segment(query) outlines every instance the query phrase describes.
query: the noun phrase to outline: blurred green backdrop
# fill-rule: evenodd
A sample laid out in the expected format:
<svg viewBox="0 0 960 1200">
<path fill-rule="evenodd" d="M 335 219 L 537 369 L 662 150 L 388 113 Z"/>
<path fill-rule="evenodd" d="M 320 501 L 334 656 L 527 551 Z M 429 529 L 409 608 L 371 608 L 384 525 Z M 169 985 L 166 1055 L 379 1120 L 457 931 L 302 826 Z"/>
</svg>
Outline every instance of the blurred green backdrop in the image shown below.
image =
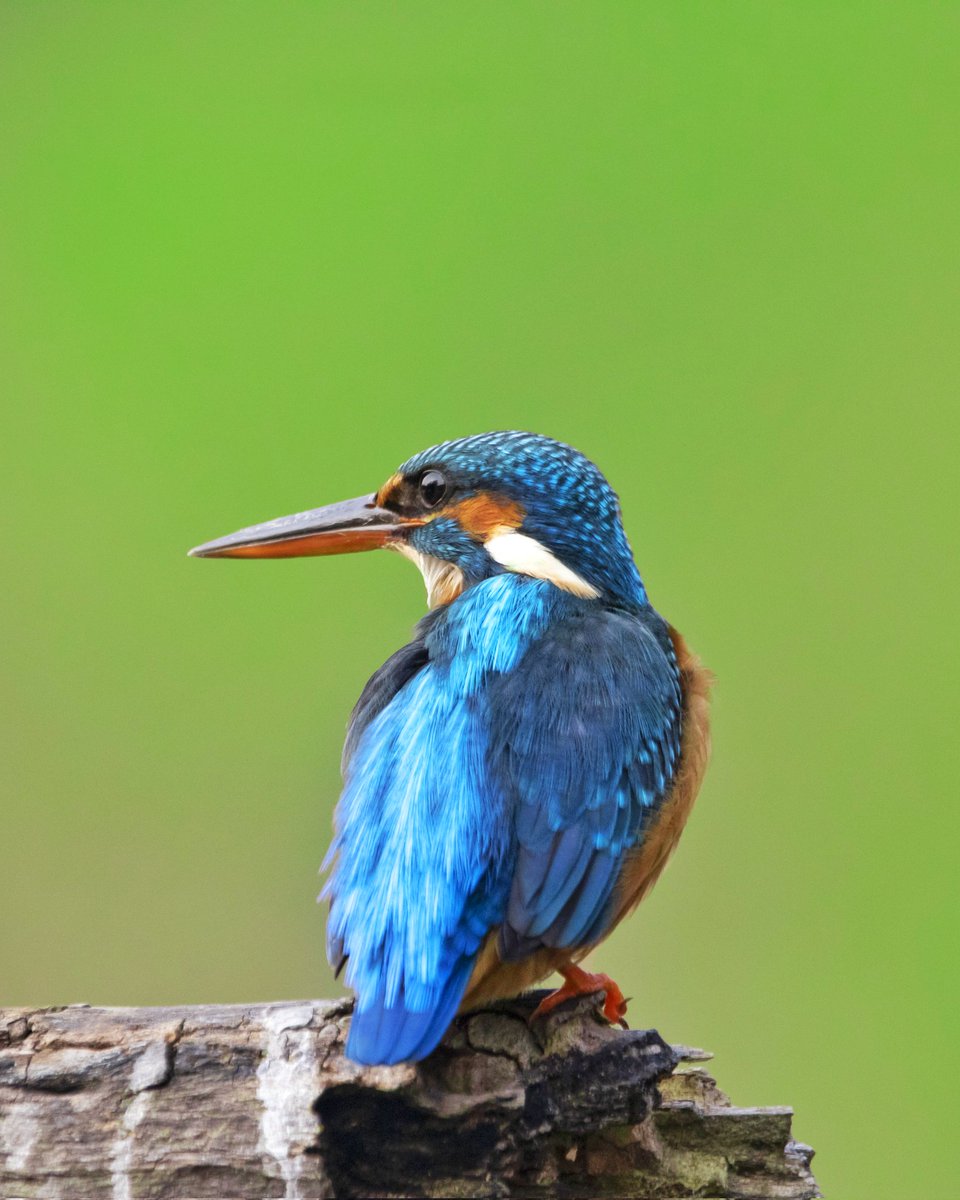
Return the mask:
<svg viewBox="0 0 960 1200">
<path fill-rule="evenodd" d="M 332 995 L 315 874 L 328 840 L 344 720 L 367 675 L 402 641 L 424 607 L 420 577 L 395 555 L 259 564 L 188 561 L 188 546 L 256 520 L 374 489 L 408 453 L 444 438 L 505 426 L 540 429 L 595 457 L 620 492 L 637 558 L 654 600 L 717 672 L 714 767 L 676 861 L 650 901 L 594 958 L 633 995 L 632 1019 L 717 1052 L 720 1081 L 743 1103 L 792 1103 L 827 1195 L 855 1199 L 951 1194 L 955 1177 L 950 1054 L 956 1052 L 956 638 L 957 528 L 958 6 L 949 4 L 589 3 L 0 3 L 0 378 L 2 444 L 0 1003 L 218 1001 Z"/>
</svg>

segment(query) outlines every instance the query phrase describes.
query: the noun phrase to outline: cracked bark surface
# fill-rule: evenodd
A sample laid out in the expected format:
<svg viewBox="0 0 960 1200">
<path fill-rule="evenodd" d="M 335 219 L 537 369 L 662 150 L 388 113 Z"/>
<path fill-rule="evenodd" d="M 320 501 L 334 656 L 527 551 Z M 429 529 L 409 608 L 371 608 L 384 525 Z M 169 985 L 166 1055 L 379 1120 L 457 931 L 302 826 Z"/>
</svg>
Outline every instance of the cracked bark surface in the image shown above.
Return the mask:
<svg viewBox="0 0 960 1200">
<path fill-rule="evenodd" d="M 78 1007 L 0 1011 L 0 1196 L 7 1200 L 180 1200 L 381 1196 L 548 1197 L 692 1197 L 803 1200 L 819 1195 L 808 1165 L 813 1151 L 792 1141 L 790 1108 L 734 1108 L 702 1067 L 705 1053 L 668 1046 L 654 1030 L 620 1031 L 599 1022 L 590 997 L 562 1007 L 532 1028 L 527 1025 L 537 994 L 460 1017 L 438 1051 L 419 1066 L 361 1068 L 342 1057 L 350 1002 L 316 1002 L 130 1009 Z"/>
</svg>

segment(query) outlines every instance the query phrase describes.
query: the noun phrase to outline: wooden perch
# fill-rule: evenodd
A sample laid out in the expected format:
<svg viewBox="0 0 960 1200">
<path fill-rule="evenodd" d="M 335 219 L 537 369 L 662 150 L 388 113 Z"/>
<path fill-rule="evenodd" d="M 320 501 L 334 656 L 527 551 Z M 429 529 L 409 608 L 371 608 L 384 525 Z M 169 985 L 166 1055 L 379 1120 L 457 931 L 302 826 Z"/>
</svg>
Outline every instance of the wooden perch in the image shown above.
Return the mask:
<svg viewBox="0 0 960 1200">
<path fill-rule="evenodd" d="M 131 1009 L 72 1008 L 0 1011 L 0 1195 L 5 1200 L 175 1200 L 349 1197 L 691 1197 L 802 1200 L 819 1195 L 808 1165 L 813 1151 L 792 1141 L 790 1108 L 734 1108 L 701 1066 L 705 1053 L 669 1047 L 654 1030 L 621 1031 L 599 1023 L 590 998 L 562 1007 L 533 1029 L 527 1024 L 536 996 L 461 1016 L 439 1050 L 420 1066 L 360 1068 L 342 1056 L 349 1001 Z"/>
</svg>

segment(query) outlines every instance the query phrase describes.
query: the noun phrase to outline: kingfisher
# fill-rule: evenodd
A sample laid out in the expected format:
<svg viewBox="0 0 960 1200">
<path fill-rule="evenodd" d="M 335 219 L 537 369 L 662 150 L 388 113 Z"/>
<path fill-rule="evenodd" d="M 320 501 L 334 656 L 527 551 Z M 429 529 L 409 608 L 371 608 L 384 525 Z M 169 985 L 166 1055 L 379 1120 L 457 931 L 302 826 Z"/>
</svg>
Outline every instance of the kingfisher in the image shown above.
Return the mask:
<svg viewBox="0 0 960 1200">
<path fill-rule="evenodd" d="M 557 971 L 564 983 L 538 1005 L 536 1017 L 572 996 L 603 992 L 602 1016 L 625 1025 L 626 1000 L 614 981 L 577 965 L 649 893 L 678 842 L 703 778 L 709 753 L 709 674 L 676 630 L 651 606 L 624 531 L 618 498 L 598 468 L 579 451 L 542 435 L 508 430 L 471 436 L 433 446 L 407 460 L 375 493 L 251 526 L 193 549 L 190 555 L 213 558 L 282 558 L 388 548 L 415 562 L 425 581 L 429 608 L 408 644 L 393 654 L 366 684 L 349 720 L 326 886 L 328 958 L 356 994 L 345 1053 L 360 1064 L 420 1061 L 435 1049 L 458 1012 L 518 994 Z"/>
</svg>

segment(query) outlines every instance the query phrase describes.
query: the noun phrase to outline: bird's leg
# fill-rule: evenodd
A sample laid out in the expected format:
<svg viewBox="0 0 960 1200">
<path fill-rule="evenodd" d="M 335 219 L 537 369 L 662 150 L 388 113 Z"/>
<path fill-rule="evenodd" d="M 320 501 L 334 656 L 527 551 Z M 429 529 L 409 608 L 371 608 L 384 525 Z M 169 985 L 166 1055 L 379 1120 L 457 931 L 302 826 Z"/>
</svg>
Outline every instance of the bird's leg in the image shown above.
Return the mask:
<svg viewBox="0 0 960 1200">
<path fill-rule="evenodd" d="M 547 1014 L 565 1000 L 579 996 L 592 994 L 603 991 L 605 998 L 601 1013 L 610 1024 L 618 1024 L 623 1028 L 629 1028 L 625 1019 L 627 1002 L 617 984 L 605 974 L 590 973 L 573 964 L 565 964 L 556 968 L 566 981 L 561 987 L 543 999 L 530 1017 L 531 1022 Z"/>
</svg>

